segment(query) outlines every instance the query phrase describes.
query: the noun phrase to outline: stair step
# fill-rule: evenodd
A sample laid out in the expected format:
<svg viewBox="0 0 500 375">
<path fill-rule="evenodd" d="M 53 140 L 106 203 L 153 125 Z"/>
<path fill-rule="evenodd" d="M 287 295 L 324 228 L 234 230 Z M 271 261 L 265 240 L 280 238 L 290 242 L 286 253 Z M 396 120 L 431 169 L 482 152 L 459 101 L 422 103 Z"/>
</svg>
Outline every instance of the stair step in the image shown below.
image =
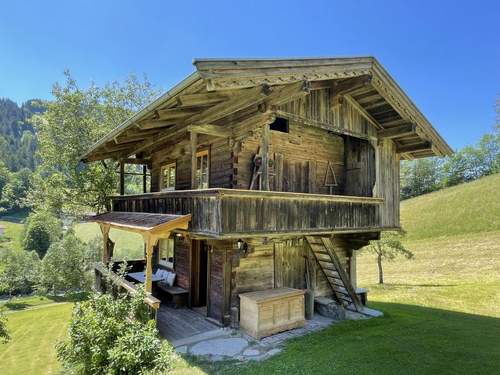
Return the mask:
<svg viewBox="0 0 500 375">
<path fill-rule="evenodd" d="M 331 276 L 327 276 L 330 282 L 336 285 L 343 287 L 345 287 L 345 286 L 341 279 L 336 277 Z"/>
<path fill-rule="evenodd" d="M 330 258 L 329 255 L 321 254 L 317 253 L 315 254 L 317 259 L 321 261 L 332 263 Z"/>
</svg>

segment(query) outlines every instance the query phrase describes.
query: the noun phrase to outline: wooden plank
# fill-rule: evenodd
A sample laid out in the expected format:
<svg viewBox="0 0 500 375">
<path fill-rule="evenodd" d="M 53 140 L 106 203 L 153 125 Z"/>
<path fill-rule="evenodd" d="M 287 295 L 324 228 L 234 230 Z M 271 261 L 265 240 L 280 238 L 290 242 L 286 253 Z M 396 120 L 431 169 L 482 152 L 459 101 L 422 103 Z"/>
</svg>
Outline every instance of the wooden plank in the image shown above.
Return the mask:
<svg viewBox="0 0 500 375">
<path fill-rule="evenodd" d="M 196 180 L 197 160 L 196 154 L 197 150 L 197 133 L 191 131 L 190 136 L 190 141 L 191 163 L 191 189 L 196 189 Z"/>
<path fill-rule="evenodd" d="M 262 129 L 261 142 L 261 146 L 260 153 L 262 157 L 262 165 L 260 169 L 261 171 L 261 177 L 260 190 L 270 190 L 269 181 L 269 149 L 270 133 L 270 129 L 269 124 L 265 124 Z"/>
<path fill-rule="evenodd" d="M 193 132 L 201 134 L 211 135 L 217 137 L 222 137 L 227 138 L 232 136 L 232 132 L 231 128 L 224 126 L 208 124 L 198 124 L 194 125 L 191 125 L 187 127 L 188 132 Z"/>
<path fill-rule="evenodd" d="M 403 153 L 413 152 L 417 151 L 432 150 L 432 142 L 428 141 L 424 141 L 419 143 L 406 145 L 398 145 L 396 148 L 396 152 L 400 154 Z"/>
<path fill-rule="evenodd" d="M 120 178 L 119 185 L 119 189 L 120 195 L 124 195 L 125 191 L 125 184 L 124 177 L 125 179 L 124 168 L 125 164 L 122 160 L 120 163 L 119 178 Z"/>
<path fill-rule="evenodd" d="M 407 136 L 416 135 L 416 125 L 412 123 L 408 123 L 389 128 L 378 131 L 377 136 L 382 139 L 392 139 L 399 138 Z"/>
<path fill-rule="evenodd" d="M 347 94 L 343 96 L 349 103 L 352 106 L 371 124 L 377 129 L 383 129 L 383 128 L 379 122 L 371 115 L 353 98 L 349 95 Z"/>
<path fill-rule="evenodd" d="M 179 107 L 185 107 L 204 106 L 216 104 L 227 99 L 229 96 L 216 92 L 212 92 L 208 93 L 200 93 L 180 95 L 177 99 L 177 103 Z"/>
</svg>

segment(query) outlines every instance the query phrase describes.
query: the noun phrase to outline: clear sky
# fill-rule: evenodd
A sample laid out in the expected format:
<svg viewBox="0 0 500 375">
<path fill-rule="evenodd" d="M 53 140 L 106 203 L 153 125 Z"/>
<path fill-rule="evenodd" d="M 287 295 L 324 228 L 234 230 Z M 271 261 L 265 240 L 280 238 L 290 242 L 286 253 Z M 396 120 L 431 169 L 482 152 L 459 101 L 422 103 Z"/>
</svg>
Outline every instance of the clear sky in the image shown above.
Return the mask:
<svg viewBox="0 0 500 375">
<path fill-rule="evenodd" d="M 295 57 L 372 55 L 376 56 L 454 149 L 476 142 L 482 134 L 493 129 L 495 118 L 494 102 L 500 95 L 500 1 L 345 1 L 218 1 L 140 1 L 136 0 L 64 1 L 25 1 L 2 2 L 0 16 L 0 97 L 8 97 L 18 102 L 31 98 L 51 98 L 51 85 L 62 78 L 63 69 L 69 69 L 82 87 L 93 81 L 99 83 L 124 79 L 129 73 L 146 74 L 152 83 L 163 89 L 167 89 L 193 71 L 192 59 L 198 57 Z"/>
</svg>

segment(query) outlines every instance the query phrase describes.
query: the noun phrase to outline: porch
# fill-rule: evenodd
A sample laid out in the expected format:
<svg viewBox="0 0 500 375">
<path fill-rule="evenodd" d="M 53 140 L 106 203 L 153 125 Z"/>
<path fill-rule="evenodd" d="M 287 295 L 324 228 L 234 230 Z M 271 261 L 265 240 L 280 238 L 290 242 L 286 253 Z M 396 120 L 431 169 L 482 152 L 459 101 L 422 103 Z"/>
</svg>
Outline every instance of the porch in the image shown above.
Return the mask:
<svg viewBox="0 0 500 375">
<path fill-rule="evenodd" d="M 177 215 L 192 214 L 188 230 L 192 236 L 204 238 L 219 238 L 259 237 L 267 235 L 316 234 L 338 232 L 366 232 L 379 230 L 383 227 L 388 228 L 398 227 L 396 218 L 384 217 L 388 213 L 383 210 L 384 198 L 367 197 L 267 191 L 262 191 L 216 188 L 210 189 L 170 191 L 111 197 L 111 207 L 114 212 L 144 212 Z"/>
</svg>

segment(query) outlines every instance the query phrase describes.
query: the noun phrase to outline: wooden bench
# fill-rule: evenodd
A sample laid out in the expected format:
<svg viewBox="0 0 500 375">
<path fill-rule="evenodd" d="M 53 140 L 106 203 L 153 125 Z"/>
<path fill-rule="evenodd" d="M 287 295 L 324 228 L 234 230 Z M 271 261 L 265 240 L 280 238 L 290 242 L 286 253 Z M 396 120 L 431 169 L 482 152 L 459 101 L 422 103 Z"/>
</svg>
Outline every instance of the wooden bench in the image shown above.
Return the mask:
<svg viewBox="0 0 500 375">
<path fill-rule="evenodd" d="M 189 293 L 186 289 L 176 286 L 168 287 L 160 283 L 159 283 L 157 287 L 162 291 L 171 297 L 173 302 L 175 306 L 175 308 L 186 306 L 187 302 L 187 298 Z"/>
</svg>

